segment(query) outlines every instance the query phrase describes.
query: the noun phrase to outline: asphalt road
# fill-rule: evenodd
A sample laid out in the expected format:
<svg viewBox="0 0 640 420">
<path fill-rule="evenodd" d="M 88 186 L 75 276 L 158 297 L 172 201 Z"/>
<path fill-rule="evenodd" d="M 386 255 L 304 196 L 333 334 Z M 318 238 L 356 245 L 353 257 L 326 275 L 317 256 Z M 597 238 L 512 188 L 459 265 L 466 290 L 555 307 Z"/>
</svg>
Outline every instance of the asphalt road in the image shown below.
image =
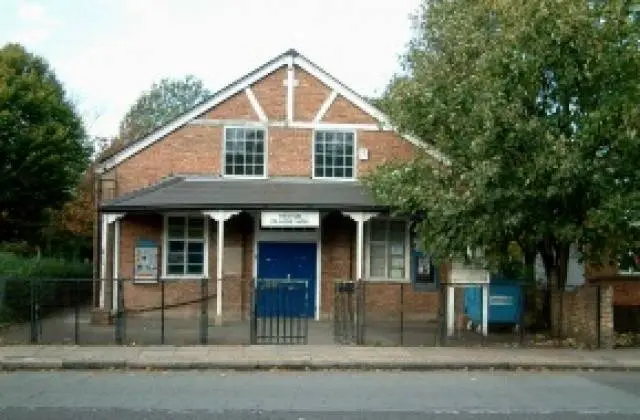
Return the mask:
<svg viewBox="0 0 640 420">
<path fill-rule="evenodd" d="M 640 374 L 626 373 L 507 373 L 445 372 L 433 373 L 351 372 L 299 373 L 289 372 L 249 373 L 227 372 L 68 372 L 21 372 L 0 374 L 0 419 L 22 420 L 41 419 L 61 420 L 88 419 L 147 420 L 174 419 L 291 419 L 295 420 L 334 419 L 396 419 L 401 420 L 428 419 L 640 419 Z"/>
</svg>

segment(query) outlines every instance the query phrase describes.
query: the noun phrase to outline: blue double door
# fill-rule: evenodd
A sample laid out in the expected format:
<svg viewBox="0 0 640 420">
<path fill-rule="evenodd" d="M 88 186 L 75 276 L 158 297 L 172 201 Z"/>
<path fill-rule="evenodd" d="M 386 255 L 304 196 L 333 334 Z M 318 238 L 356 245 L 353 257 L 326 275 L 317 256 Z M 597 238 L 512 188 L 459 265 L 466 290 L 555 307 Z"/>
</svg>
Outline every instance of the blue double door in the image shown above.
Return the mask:
<svg viewBox="0 0 640 420">
<path fill-rule="evenodd" d="M 257 282 L 256 286 L 257 294 L 257 312 L 259 316 L 300 316 L 313 317 L 315 312 L 317 253 L 317 247 L 316 243 L 264 242 L 259 242 L 258 247 Z"/>
</svg>

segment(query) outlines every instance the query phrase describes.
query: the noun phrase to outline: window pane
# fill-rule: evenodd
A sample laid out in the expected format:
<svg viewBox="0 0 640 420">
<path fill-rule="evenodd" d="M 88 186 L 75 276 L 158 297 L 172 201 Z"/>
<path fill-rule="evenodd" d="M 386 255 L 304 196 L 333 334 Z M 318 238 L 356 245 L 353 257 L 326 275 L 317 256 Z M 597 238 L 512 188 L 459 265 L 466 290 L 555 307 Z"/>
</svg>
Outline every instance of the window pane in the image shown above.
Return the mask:
<svg viewBox="0 0 640 420">
<path fill-rule="evenodd" d="M 404 222 L 400 221 L 391 221 L 390 224 L 390 241 L 397 241 L 404 242 L 405 232 L 406 226 Z"/>
<path fill-rule="evenodd" d="M 168 217 L 168 238 L 183 238 L 185 233 L 185 218 L 181 217 Z"/>
<path fill-rule="evenodd" d="M 385 266 L 386 252 L 384 244 L 377 245 L 372 243 L 370 251 L 370 277 L 385 277 Z"/>
<path fill-rule="evenodd" d="M 256 155 L 255 158 L 254 162 L 257 164 L 263 164 L 264 162 L 264 157 L 261 153 L 260 155 Z"/>
<path fill-rule="evenodd" d="M 346 178 L 350 178 L 353 177 L 353 170 L 350 168 L 346 168 L 345 171 L 345 176 Z"/>
<path fill-rule="evenodd" d="M 235 129 L 231 128 L 227 128 L 226 131 L 225 136 L 226 140 L 231 140 L 235 139 Z"/>
<path fill-rule="evenodd" d="M 256 137 L 259 140 L 264 140 L 264 130 L 257 130 Z"/>
<path fill-rule="evenodd" d="M 245 171 L 245 175 L 254 175 L 254 167 L 252 166 L 247 166 Z"/>
<path fill-rule="evenodd" d="M 184 274 L 184 267 L 182 264 L 178 265 L 169 264 L 167 267 L 167 273 L 172 275 L 179 274 Z"/>
<path fill-rule="evenodd" d="M 265 176 L 264 175 L 264 166 L 262 165 L 256 165 L 255 168 L 255 175 Z"/>
<path fill-rule="evenodd" d="M 187 274 L 203 274 L 203 265 L 201 264 L 189 264 L 187 267 Z"/>
<path fill-rule="evenodd" d="M 386 227 L 387 225 L 385 221 L 381 220 L 373 220 L 370 222 L 371 236 L 371 241 L 386 241 Z"/>
<path fill-rule="evenodd" d="M 202 253 L 189 253 L 187 257 L 187 262 L 188 264 L 192 264 L 196 263 L 198 264 L 202 264 L 204 260 L 203 255 Z"/>
<path fill-rule="evenodd" d="M 184 252 L 180 251 L 182 252 L 169 252 L 168 255 L 168 264 L 180 264 L 184 263 Z"/>
<path fill-rule="evenodd" d="M 184 242 L 182 241 L 169 241 L 168 248 L 169 253 L 173 252 L 183 252 L 184 250 Z"/>
<path fill-rule="evenodd" d="M 204 238 L 204 218 L 188 218 L 188 238 Z"/>
</svg>

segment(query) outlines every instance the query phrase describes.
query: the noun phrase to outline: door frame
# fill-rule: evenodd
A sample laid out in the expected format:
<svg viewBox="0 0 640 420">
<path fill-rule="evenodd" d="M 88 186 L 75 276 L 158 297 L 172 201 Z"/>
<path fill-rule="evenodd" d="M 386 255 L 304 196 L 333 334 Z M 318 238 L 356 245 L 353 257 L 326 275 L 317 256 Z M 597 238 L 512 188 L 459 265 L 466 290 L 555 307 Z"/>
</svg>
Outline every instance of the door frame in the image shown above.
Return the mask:
<svg viewBox="0 0 640 420">
<path fill-rule="evenodd" d="M 258 242 L 270 242 L 313 243 L 316 245 L 316 274 L 314 308 L 314 320 L 320 320 L 322 280 L 321 276 L 322 270 L 321 236 L 322 214 L 320 216 L 320 226 L 314 230 L 302 231 L 282 229 L 283 230 L 264 230 L 260 228 L 260 211 L 254 214 L 254 224 L 253 259 L 253 278 L 257 279 L 258 257 Z"/>
</svg>

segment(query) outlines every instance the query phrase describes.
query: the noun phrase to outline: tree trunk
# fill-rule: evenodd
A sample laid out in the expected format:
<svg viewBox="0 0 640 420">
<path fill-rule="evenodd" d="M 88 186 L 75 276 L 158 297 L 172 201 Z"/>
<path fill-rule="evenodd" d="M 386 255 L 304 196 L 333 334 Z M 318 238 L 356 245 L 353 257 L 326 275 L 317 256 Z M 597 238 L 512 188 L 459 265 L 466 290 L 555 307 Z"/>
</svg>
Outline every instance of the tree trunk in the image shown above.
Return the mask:
<svg viewBox="0 0 640 420">
<path fill-rule="evenodd" d="M 570 244 L 556 242 L 554 238 L 547 238 L 540 243 L 538 248 L 544 263 L 547 282 L 547 287 L 550 293 L 550 321 L 551 332 L 552 336 L 557 338 L 562 335 L 563 313 L 563 295 L 565 288 L 567 276 L 567 270 Z"/>
</svg>

